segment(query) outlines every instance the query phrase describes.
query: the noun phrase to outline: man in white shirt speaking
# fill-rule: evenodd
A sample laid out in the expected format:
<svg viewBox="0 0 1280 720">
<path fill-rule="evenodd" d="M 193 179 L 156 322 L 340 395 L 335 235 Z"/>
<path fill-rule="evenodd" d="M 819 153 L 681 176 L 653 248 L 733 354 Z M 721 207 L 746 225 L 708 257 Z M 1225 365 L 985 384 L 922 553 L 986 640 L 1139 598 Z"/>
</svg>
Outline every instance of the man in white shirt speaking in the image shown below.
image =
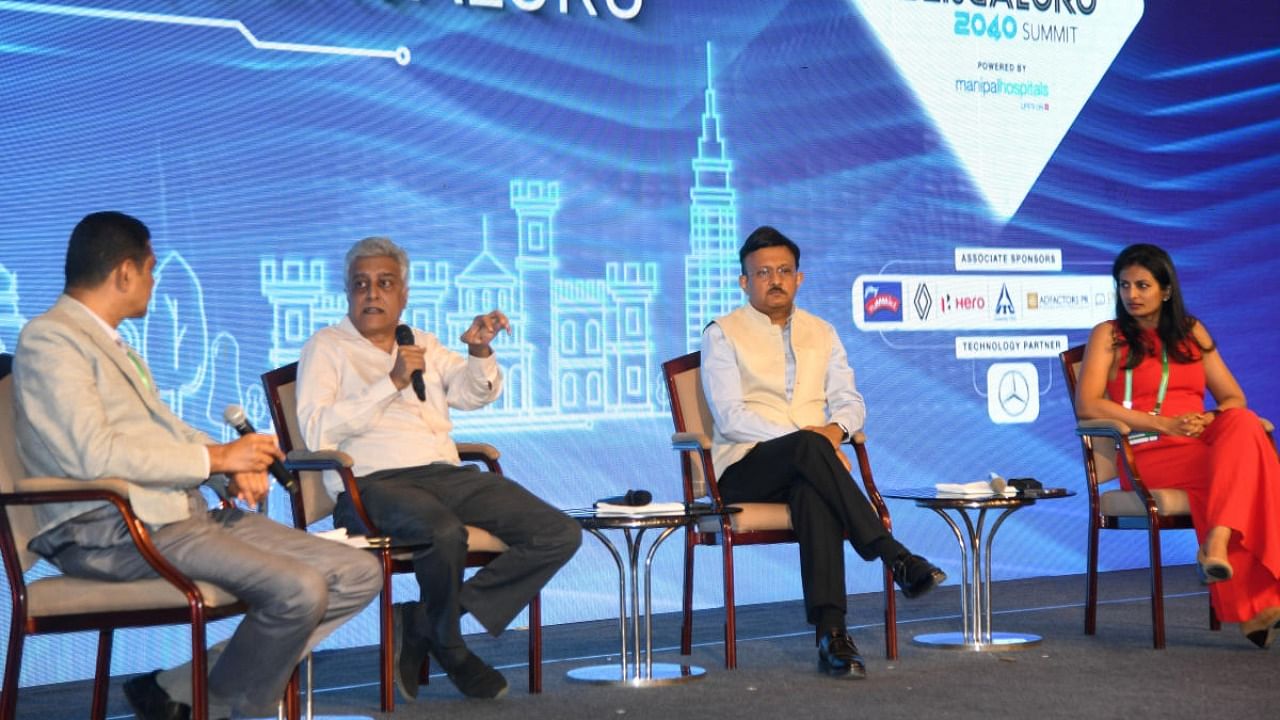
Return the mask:
<svg viewBox="0 0 1280 720">
<path fill-rule="evenodd" d="M 505 677 L 467 649 L 460 631 L 460 615 L 467 611 L 491 634 L 498 635 L 579 547 L 582 533 L 577 523 L 508 478 L 462 464 L 451 436 L 450 409 L 479 409 L 499 397 L 503 378 L 491 345 L 498 332 L 510 329 L 507 317 L 497 309 L 476 318 L 460 338 L 469 350 L 465 356 L 448 349 L 432 334 L 413 329 L 413 344 L 398 344 L 396 330 L 408 299 L 409 260 L 405 251 L 386 237 L 370 237 L 357 242 L 346 254 L 345 269 L 348 314 L 339 324 L 319 330 L 303 347 L 298 370 L 298 418 L 309 449 L 338 449 L 352 456 L 358 490 L 371 520 L 398 543 L 416 545 L 413 563 L 420 589 L 420 602 L 395 606 L 399 655 L 395 676 L 399 692 L 407 701 L 417 697 L 419 666 L 429 651 L 465 696 L 496 699 L 507 691 Z M 483 527 L 511 548 L 463 583 L 467 541 L 465 525 Z M 328 488 L 336 496 L 335 526 L 364 531 L 340 482 Z"/>
</svg>

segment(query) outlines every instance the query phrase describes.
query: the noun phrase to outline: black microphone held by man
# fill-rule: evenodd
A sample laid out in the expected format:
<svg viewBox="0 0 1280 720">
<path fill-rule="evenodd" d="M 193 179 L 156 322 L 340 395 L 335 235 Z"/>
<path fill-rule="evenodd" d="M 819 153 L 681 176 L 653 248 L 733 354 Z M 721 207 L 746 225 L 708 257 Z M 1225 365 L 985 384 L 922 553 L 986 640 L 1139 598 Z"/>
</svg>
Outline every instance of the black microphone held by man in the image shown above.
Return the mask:
<svg viewBox="0 0 1280 720">
<path fill-rule="evenodd" d="M 231 426 L 242 436 L 249 435 L 257 432 L 248 419 L 242 407 L 231 403 L 224 410 L 224 421 Z M 274 459 L 269 467 L 269 473 L 292 494 L 296 494 L 298 490 L 296 482 L 292 474 L 279 459 Z"/>
<path fill-rule="evenodd" d="M 415 344 L 413 330 L 406 324 L 399 324 L 395 330 L 395 336 L 397 344 L 403 346 Z M 411 375 L 411 380 L 412 386 L 416 395 L 420 401 L 425 401 L 425 384 L 422 370 L 414 370 Z"/>
</svg>

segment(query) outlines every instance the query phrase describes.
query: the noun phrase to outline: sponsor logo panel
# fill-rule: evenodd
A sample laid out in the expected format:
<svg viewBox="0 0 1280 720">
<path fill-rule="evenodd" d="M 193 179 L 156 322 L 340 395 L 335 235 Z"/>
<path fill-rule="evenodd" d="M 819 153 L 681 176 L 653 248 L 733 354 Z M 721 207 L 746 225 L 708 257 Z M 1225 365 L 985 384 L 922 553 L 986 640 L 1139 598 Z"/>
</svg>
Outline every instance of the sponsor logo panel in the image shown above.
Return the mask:
<svg viewBox="0 0 1280 720">
<path fill-rule="evenodd" d="M 860 329 L 878 331 L 924 331 L 1050 329 L 1087 329 L 1110 318 L 1114 305 L 1114 285 L 1110 275 L 980 275 L 967 273 L 952 275 L 865 275 L 856 277 L 852 290 L 854 324 Z"/>
</svg>

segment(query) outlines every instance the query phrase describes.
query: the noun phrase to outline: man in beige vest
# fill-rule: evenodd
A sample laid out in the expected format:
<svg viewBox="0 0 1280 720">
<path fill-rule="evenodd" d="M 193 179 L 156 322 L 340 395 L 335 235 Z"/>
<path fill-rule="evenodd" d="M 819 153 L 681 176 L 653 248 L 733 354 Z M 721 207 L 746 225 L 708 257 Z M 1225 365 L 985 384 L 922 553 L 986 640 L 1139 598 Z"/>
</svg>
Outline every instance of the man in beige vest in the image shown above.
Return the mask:
<svg viewBox="0 0 1280 720">
<path fill-rule="evenodd" d="M 794 306 L 795 293 L 803 281 L 799 247 L 776 229 L 764 225 L 753 232 L 739 251 L 742 271 L 739 281 L 749 303 L 707 325 L 703 337 L 701 370 L 703 385 L 714 419 L 713 455 L 723 502 L 787 502 L 799 544 L 803 590 L 808 621 L 816 626 L 820 671 L 841 678 L 864 678 L 865 665 L 845 626 L 846 597 L 842 538 L 847 535 L 855 551 L 866 560 L 878 558 L 890 565 L 895 580 L 907 598 L 919 596 L 944 581 L 946 574 L 923 558 L 912 554 L 887 531 L 850 473 L 850 462 L 839 446 L 864 425 L 865 409 L 840 339 L 831 324 Z"/>
</svg>

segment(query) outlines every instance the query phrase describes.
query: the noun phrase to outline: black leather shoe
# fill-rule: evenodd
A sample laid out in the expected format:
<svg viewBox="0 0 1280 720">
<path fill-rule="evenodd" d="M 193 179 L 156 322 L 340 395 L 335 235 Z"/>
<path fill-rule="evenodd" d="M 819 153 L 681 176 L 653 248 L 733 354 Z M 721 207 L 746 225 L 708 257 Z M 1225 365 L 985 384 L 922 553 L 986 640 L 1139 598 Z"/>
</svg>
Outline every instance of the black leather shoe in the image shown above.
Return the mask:
<svg viewBox="0 0 1280 720">
<path fill-rule="evenodd" d="M 173 701 L 170 697 L 159 685 L 157 681 L 158 670 L 132 678 L 124 683 L 123 690 L 129 705 L 139 720 L 189 720 L 191 709 L 189 705 Z"/>
<path fill-rule="evenodd" d="M 848 634 L 842 630 L 832 630 L 819 640 L 818 666 L 820 671 L 830 676 L 845 679 L 864 679 L 867 673 L 864 662 L 856 646 Z"/>
<path fill-rule="evenodd" d="M 419 690 L 421 669 L 429 650 L 429 642 L 412 634 L 411 629 L 412 624 L 410 616 L 414 608 L 414 603 L 398 603 L 393 605 L 393 666 L 395 683 L 400 697 L 409 703 L 416 700 Z"/>
<path fill-rule="evenodd" d="M 452 682 L 462 694 L 470 698 L 483 699 L 495 699 L 504 696 L 508 689 L 508 683 L 503 675 L 468 650 L 465 656 L 459 663 L 447 665 L 441 660 L 441 665 Z"/>
<path fill-rule="evenodd" d="M 946 575 L 943 571 L 921 556 L 909 554 L 902 554 L 891 565 L 892 574 L 895 582 L 900 588 L 906 598 L 915 598 L 928 592 L 945 581 Z"/>
</svg>

